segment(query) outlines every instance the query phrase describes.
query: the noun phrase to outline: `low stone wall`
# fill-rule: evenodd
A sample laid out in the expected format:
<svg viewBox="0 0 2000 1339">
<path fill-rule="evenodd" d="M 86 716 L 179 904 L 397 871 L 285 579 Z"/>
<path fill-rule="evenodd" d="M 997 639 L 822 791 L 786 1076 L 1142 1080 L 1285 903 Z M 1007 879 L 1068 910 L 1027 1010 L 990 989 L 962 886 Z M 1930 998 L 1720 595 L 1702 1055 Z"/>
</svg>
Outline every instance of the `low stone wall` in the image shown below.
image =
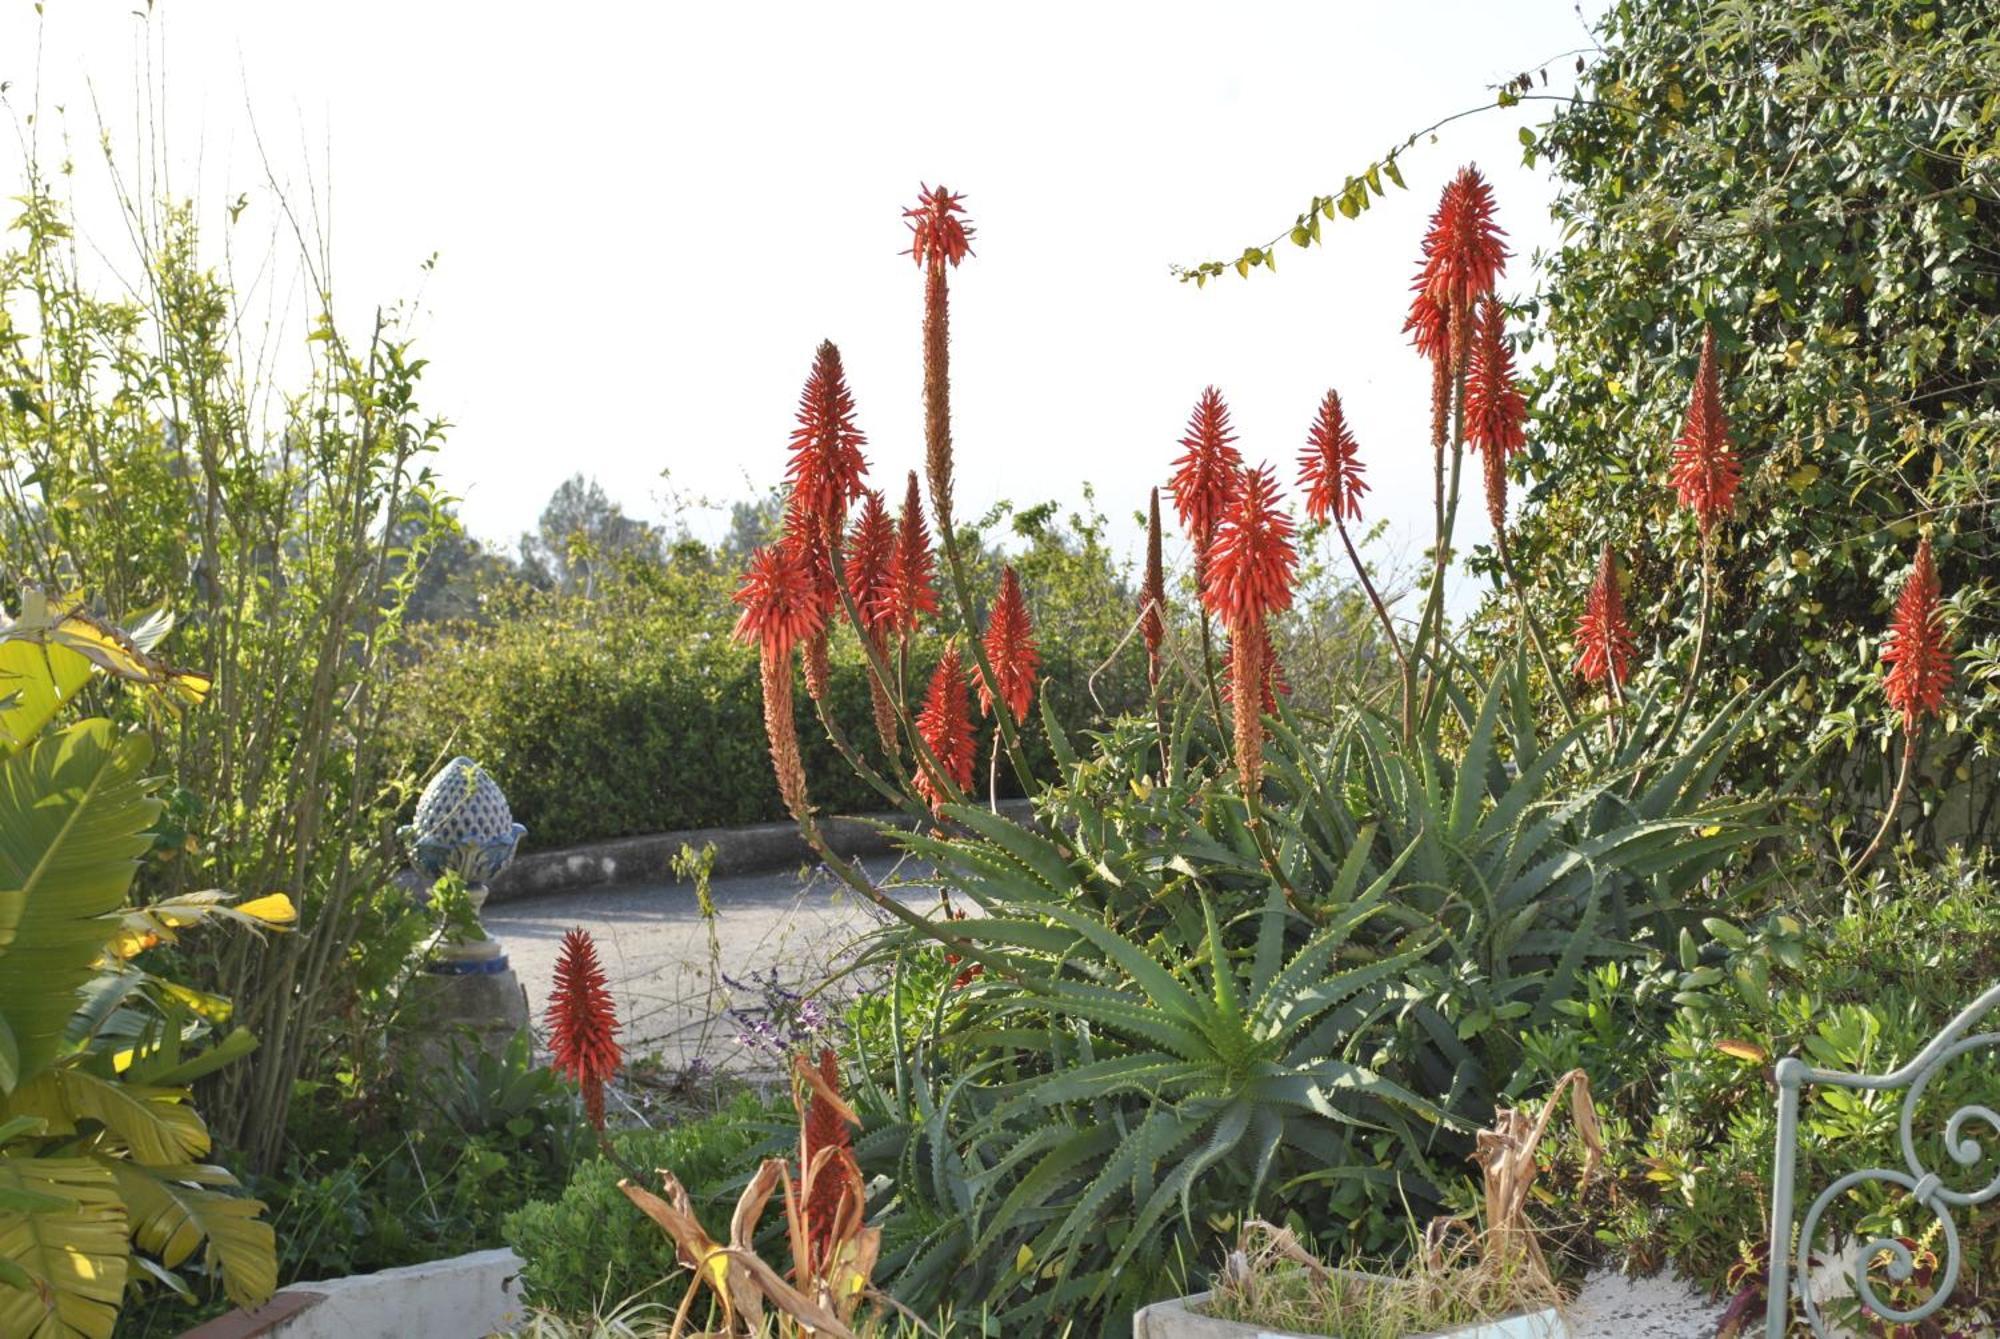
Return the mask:
<svg viewBox="0 0 2000 1339">
<path fill-rule="evenodd" d="M 647 835 L 518 856 L 490 886 L 489 901 L 495 903 L 541 895 L 608 886 L 673 883 L 672 860 L 684 844 L 699 852 L 707 843 L 715 846 L 714 874 L 718 877 L 761 872 L 816 862 L 817 856 L 791 821 L 732 828 L 714 828 Z M 843 857 L 884 854 L 891 850 L 890 839 L 875 825 L 884 823 L 907 830 L 914 822 L 905 815 L 883 815 L 872 818 L 826 817 L 819 821 L 830 846 Z M 1000 812 L 1019 820 L 1030 811 L 1026 800 L 1001 801 Z"/>
<path fill-rule="evenodd" d="M 480 1339 L 519 1326 L 526 1316 L 520 1298 L 521 1259 L 510 1249 L 496 1249 L 364 1275 L 294 1285 L 281 1290 L 260 1308 L 236 1310 L 185 1333 L 181 1339 L 428 1339 Z"/>
</svg>

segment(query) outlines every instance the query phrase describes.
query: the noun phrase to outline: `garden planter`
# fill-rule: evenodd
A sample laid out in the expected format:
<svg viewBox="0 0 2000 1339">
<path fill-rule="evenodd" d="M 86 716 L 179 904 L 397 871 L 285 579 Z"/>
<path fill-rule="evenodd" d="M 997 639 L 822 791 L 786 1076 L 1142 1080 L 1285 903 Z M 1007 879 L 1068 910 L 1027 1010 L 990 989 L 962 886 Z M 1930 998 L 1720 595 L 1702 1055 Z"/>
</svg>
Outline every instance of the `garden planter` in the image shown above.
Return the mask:
<svg viewBox="0 0 2000 1339">
<path fill-rule="evenodd" d="M 1212 1294 L 1205 1293 L 1150 1305 L 1134 1315 L 1133 1339 L 1311 1339 L 1303 1333 L 1206 1316 L 1200 1310 Z M 1570 1339 L 1571 1331 L 1559 1313 L 1551 1308 L 1436 1332 L 1409 1335 L 1408 1339 Z"/>
</svg>

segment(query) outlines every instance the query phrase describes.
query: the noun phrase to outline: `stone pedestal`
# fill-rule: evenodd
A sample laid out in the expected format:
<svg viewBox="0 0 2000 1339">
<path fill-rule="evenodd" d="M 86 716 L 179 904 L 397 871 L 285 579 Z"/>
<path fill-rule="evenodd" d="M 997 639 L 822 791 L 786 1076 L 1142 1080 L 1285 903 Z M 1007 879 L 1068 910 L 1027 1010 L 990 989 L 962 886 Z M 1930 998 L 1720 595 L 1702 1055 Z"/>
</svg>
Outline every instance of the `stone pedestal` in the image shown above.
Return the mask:
<svg viewBox="0 0 2000 1339">
<path fill-rule="evenodd" d="M 435 1065 L 450 1060 L 455 1038 L 462 1049 L 469 1045 L 495 1055 L 529 1022 L 529 1010 L 524 988 L 503 956 L 489 960 L 492 969 L 441 971 L 432 969 L 419 973 L 409 986 L 405 1016 L 411 1048 L 424 1063 Z"/>
</svg>

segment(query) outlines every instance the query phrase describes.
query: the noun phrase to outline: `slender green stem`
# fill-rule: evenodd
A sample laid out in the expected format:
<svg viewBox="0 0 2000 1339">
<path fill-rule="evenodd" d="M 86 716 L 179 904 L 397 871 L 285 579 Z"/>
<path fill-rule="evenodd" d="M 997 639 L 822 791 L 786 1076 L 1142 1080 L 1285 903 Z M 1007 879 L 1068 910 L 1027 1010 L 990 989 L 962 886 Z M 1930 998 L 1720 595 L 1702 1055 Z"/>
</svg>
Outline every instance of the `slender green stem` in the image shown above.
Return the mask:
<svg viewBox="0 0 2000 1339">
<path fill-rule="evenodd" d="M 1905 799 L 1913 771 L 1913 764 L 1918 742 L 1918 731 L 1906 729 L 1904 754 L 1896 786 L 1885 810 L 1881 823 L 1869 845 L 1856 860 L 1850 871 L 1850 876 L 1858 876 L 1874 859 L 1894 826 Z"/>
<path fill-rule="evenodd" d="M 1567 724 L 1574 729 L 1580 721 L 1564 681 L 1548 649 L 1544 633 L 1527 597 L 1525 587 L 1512 562 L 1510 546 L 1503 527 L 1496 535 L 1496 543 L 1504 574 L 1518 601 L 1525 630 L 1555 694 Z"/>
</svg>

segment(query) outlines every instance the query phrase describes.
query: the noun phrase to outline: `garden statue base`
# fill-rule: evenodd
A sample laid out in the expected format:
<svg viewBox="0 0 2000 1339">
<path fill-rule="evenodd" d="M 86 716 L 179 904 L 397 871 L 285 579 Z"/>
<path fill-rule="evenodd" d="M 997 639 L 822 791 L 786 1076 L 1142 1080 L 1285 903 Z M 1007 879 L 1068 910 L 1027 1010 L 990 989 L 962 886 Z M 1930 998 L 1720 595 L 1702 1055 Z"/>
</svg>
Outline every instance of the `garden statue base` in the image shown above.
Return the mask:
<svg viewBox="0 0 2000 1339">
<path fill-rule="evenodd" d="M 497 1055 L 530 1020 L 525 990 L 495 940 L 483 941 L 495 949 L 492 956 L 482 960 L 438 961 L 411 982 L 407 1012 L 408 1042 L 426 1067 L 449 1062 L 455 1042 L 462 1051 L 469 1041 L 478 1050 Z"/>
</svg>

